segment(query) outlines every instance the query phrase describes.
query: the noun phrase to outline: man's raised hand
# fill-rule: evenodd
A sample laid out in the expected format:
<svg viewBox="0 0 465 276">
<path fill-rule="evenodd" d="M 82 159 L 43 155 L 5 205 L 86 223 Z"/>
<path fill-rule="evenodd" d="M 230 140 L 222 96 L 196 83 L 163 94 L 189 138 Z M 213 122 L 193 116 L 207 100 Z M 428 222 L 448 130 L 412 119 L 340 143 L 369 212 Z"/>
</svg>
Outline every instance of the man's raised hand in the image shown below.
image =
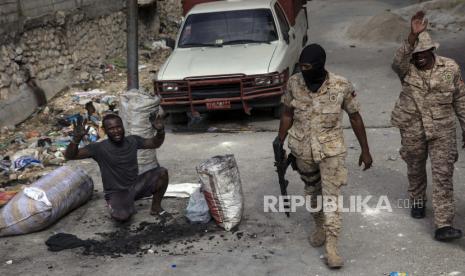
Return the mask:
<svg viewBox="0 0 465 276">
<path fill-rule="evenodd" d="M 164 129 L 165 125 L 164 118 L 165 120 L 165 118 L 164 114 L 157 113 L 153 112 L 155 113 L 151 113 L 149 117 L 149 120 L 153 128 L 157 130 L 157 131 L 160 130 Z"/>
<path fill-rule="evenodd" d="M 76 121 L 75 119 L 72 123 L 73 123 L 73 140 L 75 143 L 79 143 L 85 135 L 87 135 L 90 129 L 90 126 L 86 127 L 87 121 L 87 119 L 83 119 L 85 120 L 83 121 L 82 117 L 78 117 Z"/>
</svg>

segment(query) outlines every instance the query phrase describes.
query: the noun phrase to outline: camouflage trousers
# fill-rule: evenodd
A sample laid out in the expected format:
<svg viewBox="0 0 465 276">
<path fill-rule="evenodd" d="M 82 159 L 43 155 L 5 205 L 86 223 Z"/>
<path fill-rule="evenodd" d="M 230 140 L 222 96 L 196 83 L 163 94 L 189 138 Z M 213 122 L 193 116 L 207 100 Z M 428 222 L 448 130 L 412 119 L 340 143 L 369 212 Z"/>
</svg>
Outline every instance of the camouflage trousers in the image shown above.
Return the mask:
<svg viewBox="0 0 465 276">
<path fill-rule="evenodd" d="M 434 215 L 434 222 L 437 228 L 447 226 L 451 226 L 455 215 L 455 206 L 453 194 L 453 179 L 454 165 L 458 157 L 455 132 L 431 140 L 426 140 L 424 133 L 401 131 L 401 145 L 400 154 L 407 165 L 407 173 L 409 184 L 408 189 L 410 200 L 415 203 L 420 203 L 424 204 L 426 200 L 427 177 L 426 166 L 426 162 L 429 154 L 431 164 L 432 174 L 432 203 Z"/>
<path fill-rule="evenodd" d="M 315 210 L 318 205 L 317 198 L 322 196 L 336 200 L 340 193 L 340 186 L 347 184 L 347 170 L 345 166 L 345 154 L 326 158 L 317 163 L 299 158 L 296 159 L 296 164 L 300 175 L 305 184 L 305 193 L 307 196 L 311 196 L 311 205 Z M 327 212 L 322 212 L 325 209 L 324 200 L 321 200 L 323 209 L 318 212 L 313 212 L 311 213 L 317 227 L 323 227 L 327 236 L 330 235 L 337 237 L 339 236 L 342 226 L 342 219 L 340 214 L 339 205 L 337 211 Z"/>
</svg>

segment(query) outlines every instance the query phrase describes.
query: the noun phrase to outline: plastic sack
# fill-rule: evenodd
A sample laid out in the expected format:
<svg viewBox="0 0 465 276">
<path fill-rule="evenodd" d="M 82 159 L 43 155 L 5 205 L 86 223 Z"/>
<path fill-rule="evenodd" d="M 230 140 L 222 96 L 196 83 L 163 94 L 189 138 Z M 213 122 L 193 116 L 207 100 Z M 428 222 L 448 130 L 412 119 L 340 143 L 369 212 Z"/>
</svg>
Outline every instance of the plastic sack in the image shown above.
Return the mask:
<svg viewBox="0 0 465 276">
<path fill-rule="evenodd" d="M 91 199 L 94 187 L 92 179 L 80 168 L 72 168 L 67 166 L 63 166 L 53 171 L 30 185 L 26 191 L 30 195 L 27 196 L 24 190 L 15 195 L 0 211 L 0 236 L 6 236 L 30 233 L 41 230 L 49 226 L 74 209 L 82 205 Z"/>
<path fill-rule="evenodd" d="M 219 226 L 229 231 L 240 223 L 243 211 L 243 196 L 240 175 L 234 155 L 226 155 L 222 156 L 216 156 L 211 158 L 197 167 L 197 171 L 202 185 L 202 189 L 208 204 L 212 216 Z"/>
<path fill-rule="evenodd" d="M 206 200 L 205 199 L 204 194 L 200 191 L 199 187 L 190 197 L 188 205 L 186 209 L 186 216 L 188 220 L 192 223 L 203 223 L 203 224 L 207 223 L 211 220 L 211 216 L 209 212 L 209 208 Z"/>
<path fill-rule="evenodd" d="M 19 191 L 3 191 L 5 192 L 0 192 L 0 208 L 7 204 Z"/>
<path fill-rule="evenodd" d="M 160 97 L 151 94 L 141 89 L 137 90 L 133 89 L 124 93 L 120 97 L 120 110 L 119 114 L 122 118 L 124 127 L 127 135 L 137 135 L 146 138 L 151 138 L 155 135 L 155 131 L 150 122 L 149 117 L 151 113 L 157 113 L 162 109 L 159 105 L 160 101 Z M 138 150 L 138 155 L 139 175 L 158 166 L 158 163 L 155 149 L 148 149 L 144 150 Z"/>
</svg>

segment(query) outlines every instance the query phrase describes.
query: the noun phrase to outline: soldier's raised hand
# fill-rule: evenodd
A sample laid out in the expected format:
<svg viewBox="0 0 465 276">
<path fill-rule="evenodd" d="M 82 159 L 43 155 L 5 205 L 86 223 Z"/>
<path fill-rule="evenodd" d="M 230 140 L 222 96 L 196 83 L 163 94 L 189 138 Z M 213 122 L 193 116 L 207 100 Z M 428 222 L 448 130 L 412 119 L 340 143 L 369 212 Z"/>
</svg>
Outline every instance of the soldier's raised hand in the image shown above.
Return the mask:
<svg viewBox="0 0 465 276">
<path fill-rule="evenodd" d="M 428 25 L 428 21 L 425 17 L 425 13 L 422 11 L 418 11 L 411 19 L 411 33 L 416 36 L 418 36 L 421 32 L 425 31 Z"/>
</svg>

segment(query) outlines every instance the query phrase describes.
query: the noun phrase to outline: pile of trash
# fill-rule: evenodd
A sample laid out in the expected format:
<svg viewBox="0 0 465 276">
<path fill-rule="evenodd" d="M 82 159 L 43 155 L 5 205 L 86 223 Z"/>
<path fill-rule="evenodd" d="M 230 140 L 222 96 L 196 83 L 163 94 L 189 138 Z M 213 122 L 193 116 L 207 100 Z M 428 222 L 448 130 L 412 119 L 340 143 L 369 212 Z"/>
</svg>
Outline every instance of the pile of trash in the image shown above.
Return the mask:
<svg viewBox="0 0 465 276">
<path fill-rule="evenodd" d="M 86 120 L 90 130 L 81 142 L 80 147 L 99 140 L 105 135 L 101 127 L 101 120 L 106 112 L 117 112 L 117 98 L 101 90 L 96 89 L 88 91 L 78 91 L 69 94 L 71 98 L 66 109 L 58 107 L 57 101 L 52 103 L 37 113 L 27 122 L 14 129 L 6 127 L 1 130 L 0 137 L 0 189 L 9 190 L 5 187 L 15 186 L 17 184 L 30 184 L 49 171 L 46 167 L 60 166 L 65 162 L 64 151 L 72 139 L 73 123 L 79 120 Z"/>
<path fill-rule="evenodd" d="M 87 125 L 91 128 L 88 134 L 81 143 L 80 147 L 105 138 L 101 123 L 103 116 L 108 112 L 118 113 L 120 106 L 119 100 L 121 93 L 125 91 L 127 83 L 126 74 L 126 63 L 123 57 L 115 57 L 98 67 L 88 70 L 76 71 L 75 81 L 69 89 L 57 95 L 43 107 L 37 111 L 27 120 L 19 125 L 0 128 L 0 208 L 15 194 L 28 185 L 65 163 L 64 151 L 72 139 L 73 123 L 80 119 L 87 119 Z M 171 53 L 171 49 L 166 46 L 167 42 L 154 41 L 152 47 L 145 47 L 139 51 L 140 64 L 139 69 L 140 86 L 147 91 L 153 91 L 153 80 L 156 73 Z"/>
</svg>

